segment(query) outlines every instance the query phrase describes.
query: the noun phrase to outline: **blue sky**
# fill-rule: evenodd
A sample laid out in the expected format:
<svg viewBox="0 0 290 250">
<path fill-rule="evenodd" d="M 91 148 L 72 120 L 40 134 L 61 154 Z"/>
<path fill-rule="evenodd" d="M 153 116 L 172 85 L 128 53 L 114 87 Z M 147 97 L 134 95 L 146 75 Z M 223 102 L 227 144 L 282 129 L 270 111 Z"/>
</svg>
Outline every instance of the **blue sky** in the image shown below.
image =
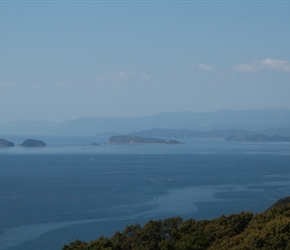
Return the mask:
<svg viewBox="0 0 290 250">
<path fill-rule="evenodd" d="M 166 112 L 186 111 L 203 112 L 225 109 L 290 108 L 290 1 L 150 1 L 13 1 L 0 1 L 0 122 L 22 119 L 58 121 L 83 117 L 112 116 L 140 116 Z"/>
</svg>

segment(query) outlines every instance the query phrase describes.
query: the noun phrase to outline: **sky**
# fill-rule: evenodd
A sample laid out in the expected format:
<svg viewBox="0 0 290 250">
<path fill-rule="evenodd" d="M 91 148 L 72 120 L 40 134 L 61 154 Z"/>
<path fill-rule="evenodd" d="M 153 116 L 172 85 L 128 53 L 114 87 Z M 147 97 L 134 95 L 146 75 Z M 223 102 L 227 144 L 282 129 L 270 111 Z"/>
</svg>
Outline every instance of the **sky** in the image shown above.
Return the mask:
<svg viewBox="0 0 290 250">
<path fill-rule="evenodd" d="M 290 1 L 205 1 L 151 1 L 147 0 L 117 1 L 46 1 L 0 0 L 0 123 L 16 120 L 60 121 L 85 117 L 129 116 L 145 116 L 163 112 L 177 112 L 181 111 L 208 112 L 223 109 L 231 109 L 290 108 Z"/>
</svg>

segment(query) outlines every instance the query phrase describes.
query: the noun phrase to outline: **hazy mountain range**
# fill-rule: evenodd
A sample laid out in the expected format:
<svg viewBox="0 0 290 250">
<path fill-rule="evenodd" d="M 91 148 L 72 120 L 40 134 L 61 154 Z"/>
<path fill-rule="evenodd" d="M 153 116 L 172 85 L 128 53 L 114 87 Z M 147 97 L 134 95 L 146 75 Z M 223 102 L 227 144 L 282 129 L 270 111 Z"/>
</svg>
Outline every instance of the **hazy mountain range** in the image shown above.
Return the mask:
<svg viewBox="0 0 290 250">
<path fill-rule="evenodd" d="M 110 117 L 82 118 L 60 122 L 36 121 L 13 121 L 0 124 L 0 135 L 96 135 L 104 133 L 113 134 L 127 134 L 136 131 L 159 129 L 168 131 L 173 130 L 195 131 L 230 130 L 228 129 L 251 131 L 269 131 L 266 133 L 274 134 L 278 131 L 283 134 L 288 135 L 290 128 L 290 109 L 259 109 L 257 110 L 245 110 L 241 111 L 235 110 L 223 110 L 212 112 L 203 113 L 185 112 L 163 113 L 150 116 L 138 117 Z"/>
</svg>

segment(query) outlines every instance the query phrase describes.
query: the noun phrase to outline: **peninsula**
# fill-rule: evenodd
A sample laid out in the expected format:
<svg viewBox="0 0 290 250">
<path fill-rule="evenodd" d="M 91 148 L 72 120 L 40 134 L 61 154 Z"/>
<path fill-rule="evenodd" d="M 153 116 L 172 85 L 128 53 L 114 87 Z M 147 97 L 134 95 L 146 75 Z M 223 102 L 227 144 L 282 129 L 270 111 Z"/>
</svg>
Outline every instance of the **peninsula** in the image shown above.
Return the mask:
<svg viewBox="0 0 290 250">
<path fill-rule="evenodd" d="M 178 144 L 182 143 L 176 140 L 171 140 L 156 138 L 149 138 L 136 136 L 126 135 L 116 135 L 111 137 L 110 137 L 108 142 L 111 144 Z"/>
</svg>

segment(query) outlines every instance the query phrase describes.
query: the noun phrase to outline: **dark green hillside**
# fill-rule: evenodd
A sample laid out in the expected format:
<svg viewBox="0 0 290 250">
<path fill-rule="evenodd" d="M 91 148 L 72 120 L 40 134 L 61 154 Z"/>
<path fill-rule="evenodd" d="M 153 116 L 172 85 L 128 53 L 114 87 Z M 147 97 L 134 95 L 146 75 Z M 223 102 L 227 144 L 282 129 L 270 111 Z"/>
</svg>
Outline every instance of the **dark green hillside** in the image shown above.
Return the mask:
<svg viewBox="0 0 290 250">
<path fill-rule="evenodd" d="M 97 240 L 88 243 L 78 240 L 63 247 L 63 250 L 76 250 L 80 249 L 85 250 L 136 250 L 202 250 L 206 249 L 211 250 L 250 250 L 254 249 L 269 250 L 285 250 L 290 249 L 290 198 L 288 197 L 278 201 L 274 205 L 264 212 L 255 215 L 250 212 L 243 212 L 226 216 L 211 220 L 205 220 L 197 221 L 193 219 L 185 220 L 178 217 L 154 221 L 150 221 L 142 227 L 139 224 L 127 226 L 125 230 L 121 232 L 117 232 L 110 238 L 101 237 Z"/>
</svg>

